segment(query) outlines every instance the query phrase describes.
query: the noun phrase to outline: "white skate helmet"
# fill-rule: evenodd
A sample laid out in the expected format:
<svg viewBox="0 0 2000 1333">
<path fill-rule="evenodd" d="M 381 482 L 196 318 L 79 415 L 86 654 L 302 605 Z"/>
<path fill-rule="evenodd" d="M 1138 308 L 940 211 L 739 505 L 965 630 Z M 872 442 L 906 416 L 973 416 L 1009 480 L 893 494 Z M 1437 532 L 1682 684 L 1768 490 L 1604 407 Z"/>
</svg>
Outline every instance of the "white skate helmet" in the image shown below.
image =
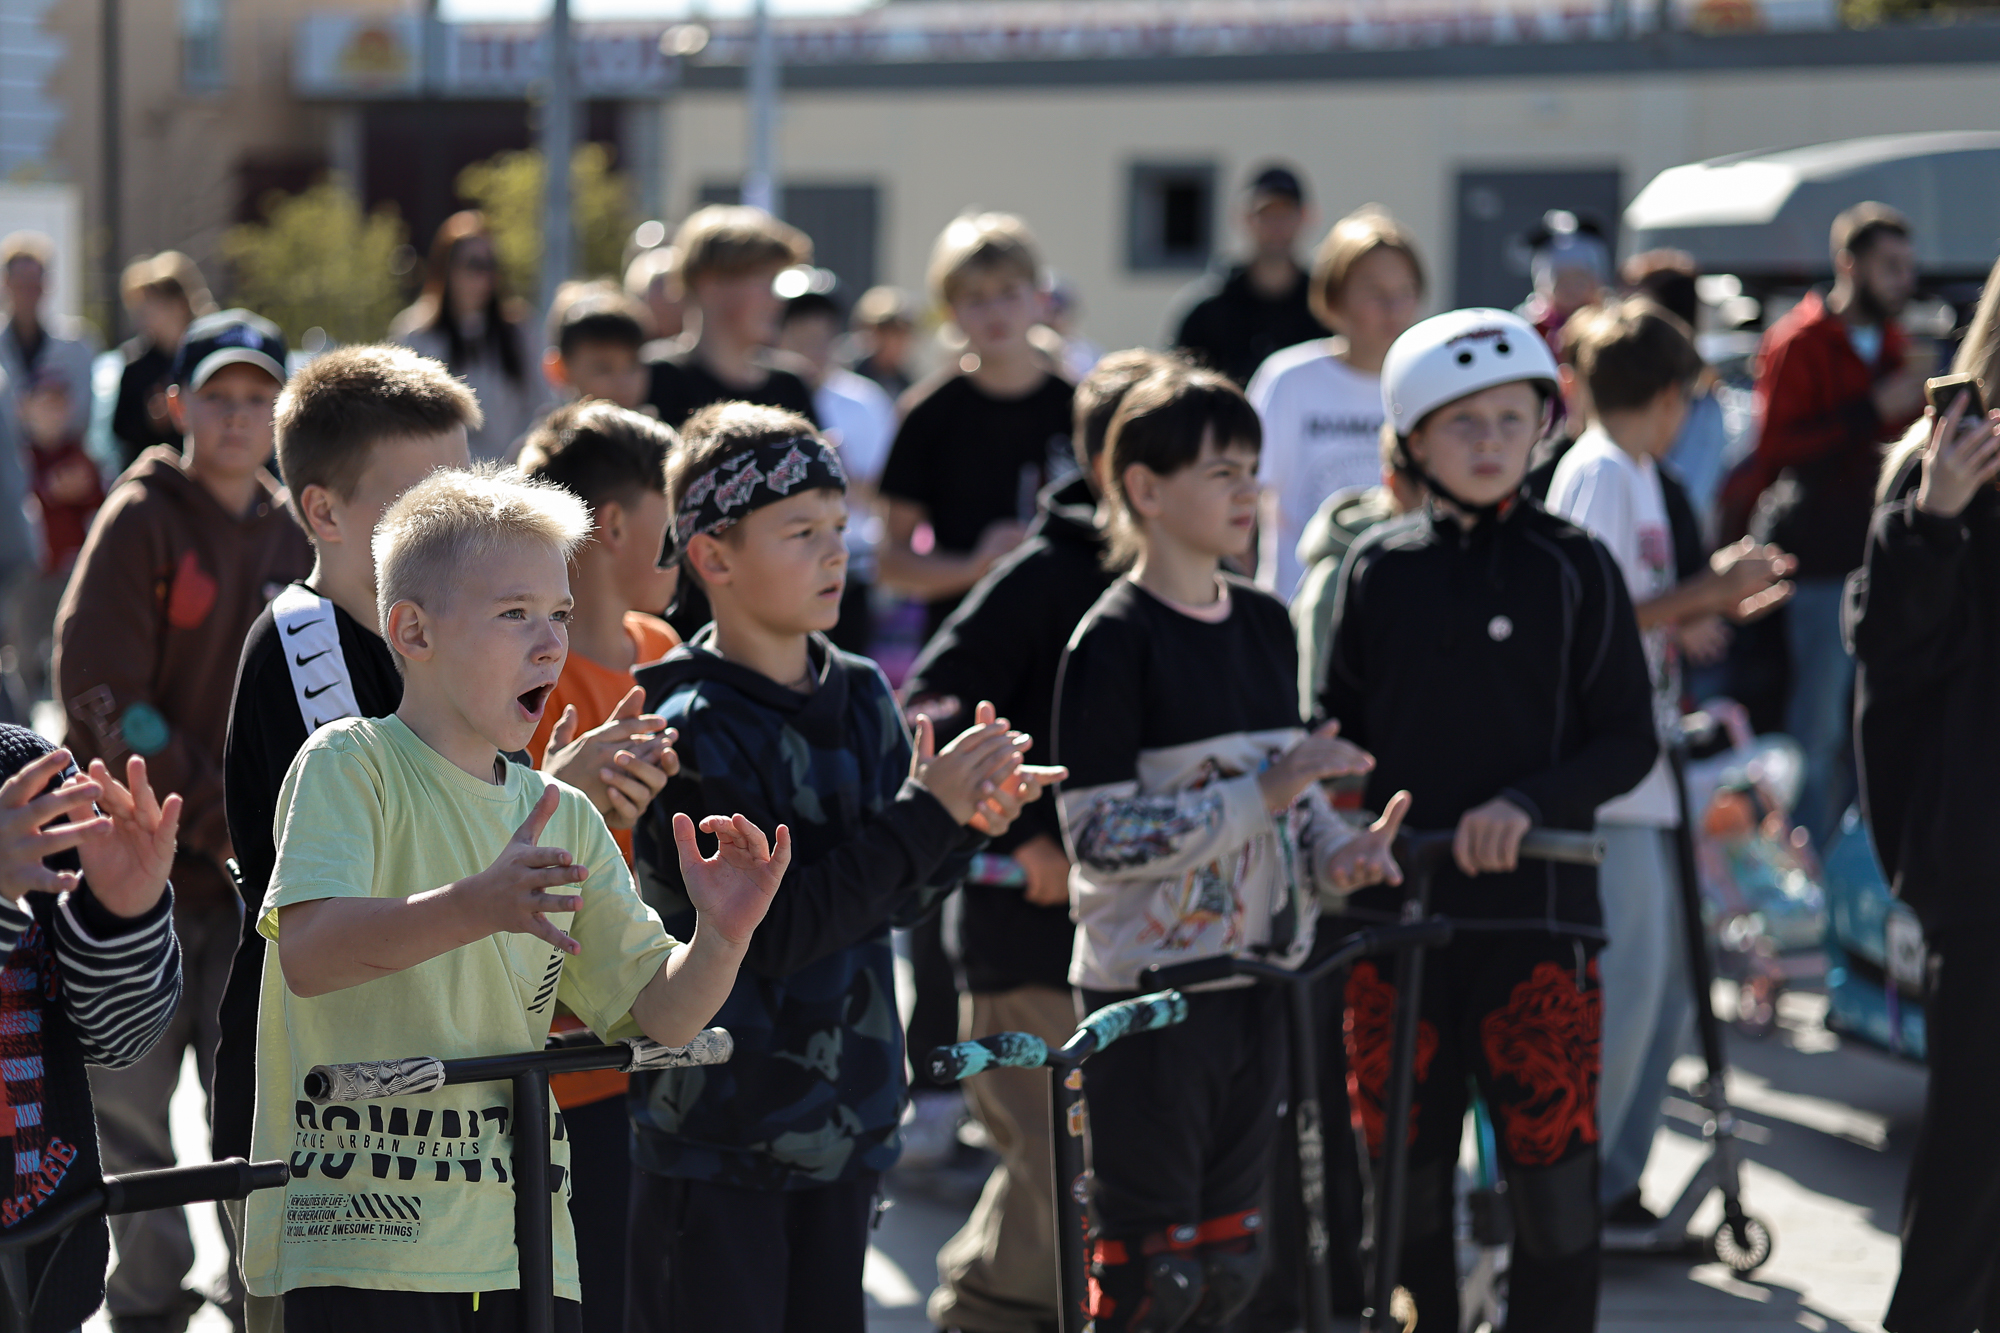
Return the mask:
<svg viewBox="0 0 2000 1333">
<path fill-rule="evenodd" d="M 1440 406 L 1486 389 L 1513 382 L 1532 382 L 1549 398 L 1559 392 L 1557 364 L 1542 336 L 1520 315 L 1496 309 L 1470 308 L 1444 313 L 1419 322 L 1397 338 L 1385 357 L 1381 377 L 1384 408 L 1397 436 L 1405 439 L 1422 419 Z"/>
</svg>

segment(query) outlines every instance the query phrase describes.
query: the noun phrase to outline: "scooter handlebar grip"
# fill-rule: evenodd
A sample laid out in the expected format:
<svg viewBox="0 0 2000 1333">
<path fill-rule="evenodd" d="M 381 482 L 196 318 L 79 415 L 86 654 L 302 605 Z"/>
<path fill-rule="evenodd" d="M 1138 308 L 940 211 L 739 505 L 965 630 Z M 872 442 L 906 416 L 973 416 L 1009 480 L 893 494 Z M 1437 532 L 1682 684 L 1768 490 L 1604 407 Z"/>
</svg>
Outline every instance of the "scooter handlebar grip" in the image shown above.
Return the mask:
<svg viewBox="0 0 2000 1333">
<path fill-rule="evenodd" d="M 1607 852 L 1603 837 L 1590 833 L 1551 829 L 1535 829 L 1524 836 L 1519 851 L 1520 858 L 1581 865 L 1601 865 Z"/>
<path fill-rule="evenodd" d="M 630 1070 L 653 1070 L 724 1064 L 732 1058 L 734 1046 L 733 1037 L 726 1029 L 712 1028 L 701 1031 L 689 1044 L 678 1047 L 668 1047 L 644 1038 L 629 1038 L 621 1041 L 631 1052 Z"/>
<path fill-rule="evenodd" d="M 1217 955 L 1183 963 L 1149 966 L 1140 973 L 1139 982 L 1143 987 L 1182 988 L 1226 979 L 1238 975 L 1237 960 L 1231 955 Z"/>
<path fill-rule="evenodd" d="M 933 1048 L 928 1060 L 929 1073 L 939 1082 L 956 1082 L 993 1068 L 1039 1068 L 1047 1063 L 1049 1052 L 1046 1042 L 1030 1033 L 1004 1032 L 978 1039 Z"/>
<path fill-rule="evenodd" d="M 1084 1019 L 1077 1034 L 1088 1032 L 1096 1037 L 1095 1049 L 1100 1051 L 1124 1037 L 1136 1033 L 1156 1030 L 1184 1022 L 1188 1014 L 1187 1000 L 1179 991 L 1170 989 L 1115 1003 L 1098 1010 Z"/>
<path fill-rule="evenodd" d="M 361 1101 L 423 1093 L 445 1085 L 444 1062 L 434 1057 L 407 1057 L 395 1060 L 314 1066 L 304 1078 L 304 1092 L 316 1104 Z"/>
<path fill-rule="evenodd" d="M 106 1215 L 119 1215 L 175 1208 L 191 1203 L 244 1198 L 256 1189 L 281 1187 L 290 1176 L 286 1162 L 250 1163 L 241 1158 L 231 1158 L 218 1162 L 106 1177 L 103 1182 Z"/>
</svg>

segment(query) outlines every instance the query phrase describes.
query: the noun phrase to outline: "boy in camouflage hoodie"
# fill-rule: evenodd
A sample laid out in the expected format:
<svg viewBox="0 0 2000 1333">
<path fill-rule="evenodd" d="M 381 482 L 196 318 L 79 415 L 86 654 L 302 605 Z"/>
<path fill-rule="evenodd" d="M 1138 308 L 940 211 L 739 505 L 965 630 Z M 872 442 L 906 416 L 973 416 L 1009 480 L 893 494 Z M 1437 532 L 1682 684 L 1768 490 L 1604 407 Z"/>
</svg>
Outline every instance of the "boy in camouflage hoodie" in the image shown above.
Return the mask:
<svg viewBox="0 0 2000 1333">
<path fill-rule="evenodd" d="M 997 834 L 1062 771 L 1021 765 L 1028 742 L 982 703 L 972 726 L 939 752 L 924 718 L 913 748 L 889 685 L 871 661 L 835 650 L 823 635 L 837 621 L 846 568 L 844 478 L 835 455 L 799 415 L 733 402 L 696 413 L 668 467 L 674 546 L 686 572 L 708 592 L 715 622 L 638 678 L 651 708 L 677 730 L 682 765 L 636 829 L 635 848 L 644 892 L 670 925 L 689 914 L 669 829 L 674 814 L 738 808 L 761 827 L 791 826 L 795 858 L 716 1023 L 733 1031 L 737 1051 L 728 1065 L 634 1080 L 636 1144 L 627 1328 L 662 1333 L 728 1328 L 746 1333 L 864 1333 L 862 1269 L 877 1177 L 896 1161 L 905 1079 L 888 929 L 923 917 L 956 884 L 985 836 Z"/>
</svg>

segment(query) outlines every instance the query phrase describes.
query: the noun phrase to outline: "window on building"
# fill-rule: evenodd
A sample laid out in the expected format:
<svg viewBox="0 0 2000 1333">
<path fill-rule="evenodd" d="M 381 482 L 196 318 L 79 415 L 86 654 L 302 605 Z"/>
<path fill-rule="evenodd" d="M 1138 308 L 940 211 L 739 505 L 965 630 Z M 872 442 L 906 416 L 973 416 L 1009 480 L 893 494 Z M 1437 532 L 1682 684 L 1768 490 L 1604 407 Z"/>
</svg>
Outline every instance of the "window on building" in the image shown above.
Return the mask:
<svg viewBox="0 0 2000 1333">
<path fill-rule="evenodd" d="M 1208 266 L 1214 250 L 1217 170 L 1213 163 L 1176 164 L 1134 163 L 1130 169 L 1128 217 L 1128 267 L 1134 271 L 1199 270 Z"/>
<path fill-rule="evenodd" d="M 182 84 L 187 91 L 206 92 L 219 90 L 226 85 L 226 0 L 179 0 L 179 24 L 182 60 Z"/>
</svg>

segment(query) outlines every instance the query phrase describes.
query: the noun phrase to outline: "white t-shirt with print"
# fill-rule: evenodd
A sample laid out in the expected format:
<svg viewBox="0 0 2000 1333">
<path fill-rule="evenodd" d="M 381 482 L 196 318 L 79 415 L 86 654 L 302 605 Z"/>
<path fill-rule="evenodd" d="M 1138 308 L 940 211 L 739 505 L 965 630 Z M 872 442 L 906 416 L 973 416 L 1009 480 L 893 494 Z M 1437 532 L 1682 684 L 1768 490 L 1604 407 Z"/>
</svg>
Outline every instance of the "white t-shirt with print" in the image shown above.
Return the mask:
<svg viewBox="0 0 2000 1333">
<path fill-rule="evenodd" d="M 1657 467 L 1652 459 L 1633 459 L 1595 425 L 1585 432 L 1560 462 L 1552 480 L 1548 508 L 1596 537 L 1608 550 L 1623 573 L 1634 605 L 1657 598 L 1675 587 L 1676 575 L 1672 535 Z M 1670 766 L 1664 752 L 1641 785 L 1597 810 L 1601 822 L 1664 828 L 1677 826 L 1681 818 Z M 1680 687 L 1678 660 L 1665 625 L 1641 632 L 1653 688 L 1656 722 L 1663 738 L 1679 725 Z"/>
<path fill-rule="evenodd" d="M 1327 497 L 1340 490 L 1380 484 L 1380 430 L 1385 417 L 1378 376 L 1357 371 L 1330 354 L 1326 340 L 1317 340 L 1281 350 L 1267 359 L 1252 378 L 1246 392 L 1262 421 L 1264 437 L 1259 469 L 1260 484 L 1276 496 L 1277 532 L 1262 534 L 1257 584 L 1289 601 L 1306 571 L 1295 550 L 1308 522 Z"/>
</svg>

